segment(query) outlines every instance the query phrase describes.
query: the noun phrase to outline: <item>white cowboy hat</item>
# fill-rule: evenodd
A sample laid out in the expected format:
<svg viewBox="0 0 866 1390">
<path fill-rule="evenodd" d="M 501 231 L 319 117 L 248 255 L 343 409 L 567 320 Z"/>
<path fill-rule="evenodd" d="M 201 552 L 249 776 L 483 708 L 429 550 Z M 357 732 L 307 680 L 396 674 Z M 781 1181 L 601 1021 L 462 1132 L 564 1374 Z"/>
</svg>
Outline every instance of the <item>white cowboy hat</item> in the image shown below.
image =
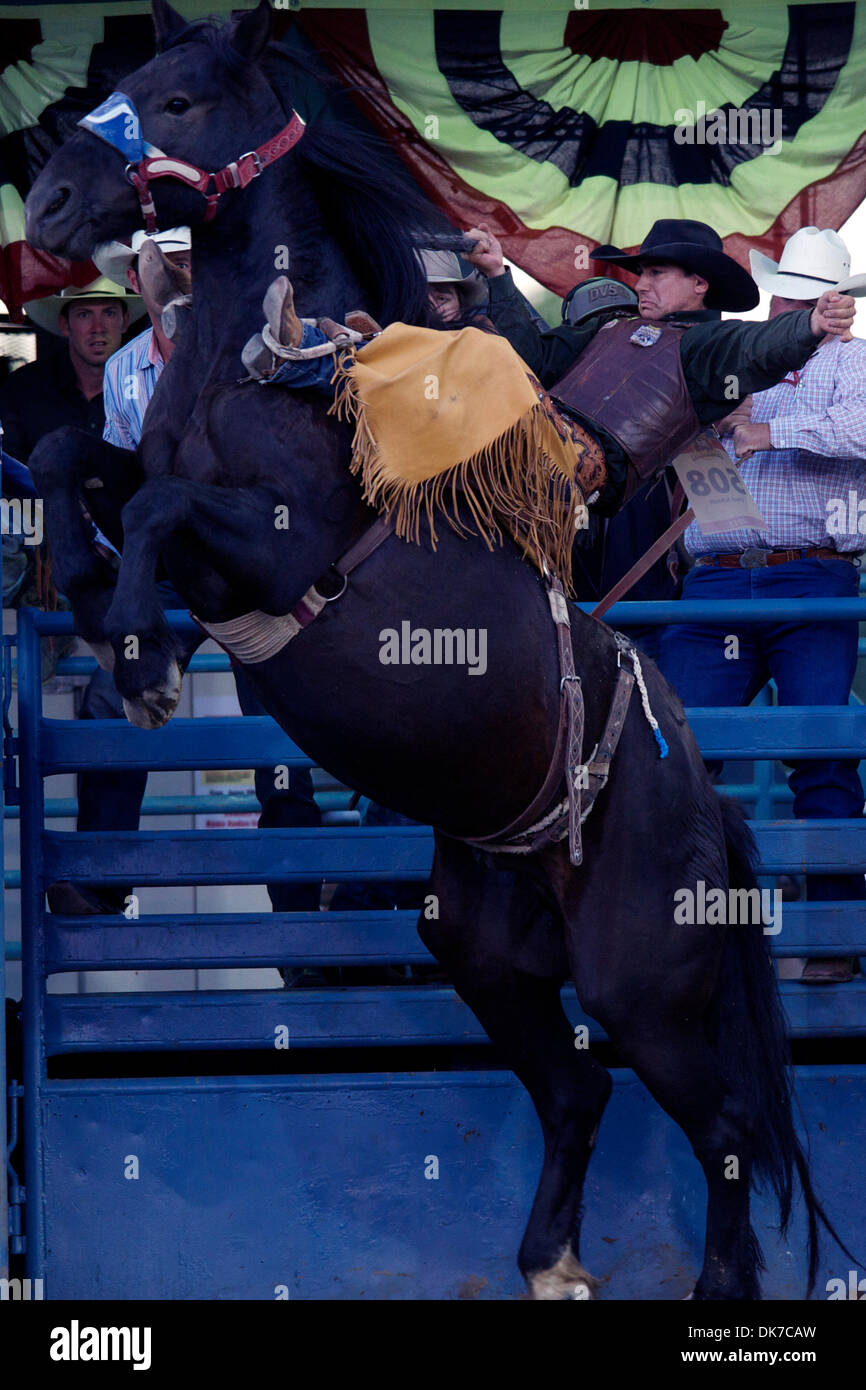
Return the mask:
<svg viewBox="0 0 866 1390">
<path fill-rule="evenodd" d="M 810 300 L 819 298 L 824 292 L 831 290 L 857 297 L 866 296 L 866 274 L 850 275 L 850 255 L 844 242 L 835 231 L 808 225 L 794 233 L 785 244 L 780 261 L 776 262 L 754 249 L 749 252 L 752 276 L 761 288 L 773 295 L 789 299 Z"/>
<path fill-rule="evenodd" d="M 472 308 L 488 304 L 488 290 L 485 280 L 474 268 L 464 275 L 458 255 L 452 252 L 435 250 L 421 250 L 417 253 L 421 261 L 428 284 L 453 283 L 464 308 Z"/>
<path fill-rule="evenodd" d="M 148 239 L 158 244 L 164 253 L 191 249 L 191 235 L 189 227 L 180 226 L 155 233 L 149 238 L 144 230 L 134 232 L 130 245 L 117 241 L 103 243 L 97 247 L 92 257 L 94 263 L 103 275 L 123 287 L 127 286 L 126 272 L 140 253 L 144 241 Z"/>
<path fill-rule="evenodd" d="M 40 327 L 56 335 L 61 335 L 59 324 L 61 311 L 70 304 L 94 299 L 123 301 L 128 311 L 130 323 L 142 317 L 146 311 L 142 298 L 129 291 L 123 292 L 116 283 L 104 277 L 100 277 L 83 288 L 72 286 L 64 288 L 59 294 L 45 297 L 25 303 L 24 308 L 29 318 Z"/>
</svg>

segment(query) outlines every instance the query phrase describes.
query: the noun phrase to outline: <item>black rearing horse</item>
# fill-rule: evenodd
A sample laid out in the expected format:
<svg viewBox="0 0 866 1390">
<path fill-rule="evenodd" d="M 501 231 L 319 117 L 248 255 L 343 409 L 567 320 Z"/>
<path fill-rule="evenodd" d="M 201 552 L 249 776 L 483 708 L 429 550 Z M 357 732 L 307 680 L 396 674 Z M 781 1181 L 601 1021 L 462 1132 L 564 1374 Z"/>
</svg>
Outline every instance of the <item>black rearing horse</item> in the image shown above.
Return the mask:
<svg viewBox="0 0 866 1390">
<path fill-rule="evenodd" d="M 752 1178 L 769 1180 L 787 1222 L 796 1172 L 804 1190 L 810 1225 L 810 1288 L 816 1268 L 817 1205 L 793 1122 L 782 1013 L 761 927 L 679 927 L 673 920 L 677 889 L 752 887 L 751 840 L 737 809 L 716 796 L 674 693 L 647 662 L 648 696 L 671 750 L 663 761 L 635 695 L 608 783 L 584 829 L 584 863 L 574 869 L 563 841 L 519 860 L 482 854 L 460 841 L 496 833 L 529 806 L 545 779 L 553 752 L 561 692 L 554 630 L 543 583 L 512 542 L 492 551 L 443 527 L 438 550 L 390 538 L 353 572 L 344 593 L 278 654 L 246 667 L 264 705 L 312 759 L 367 795 L 437 829 L 432 887 L 440 917 L 418 924 L 423 938 L 532 1096 L 544 1134 L 544 1163 L 518 1261 L 534 1298 L 561 1299 L 595 1288 L 578 1255 L 584 1175 L 612 1082 L 605 1068 L 575 1041 L 559 997 L 569 975 L 585 1008 L 687 1136 L 707 1178 L 706 1257 L 693 1296 L 705 1299 L 756 1299 L 760 1258 L 748 1215 Z M 223 622 L 253 611 L 284 615 L 374 520 L 349 472 L 350 436 L 314 394 L 239 384 L 241 346 L 261 326 L 261 300 L 287 248 L 300 314 L 342 316 L 360 306 L 385 320 L 422 321 L 426 294 L 411 235 L 433 213 L 358 124 L 327 108 L 312 120 L 301 141 L 245 188 L 228 191 L 208 222 L 202 193 L 168 179 L 152 185 L 160 225 L 192 225 L 194 305 L 148 411 L 137 460 L 72 430 L 51 435 L 33 455 L 59 587 L 71 598 L 81 630 L 110 667 L 133 721 L 154 728 L 170 717 L 180 692 L 178 652 L 158 604 L 154 577 L 160 561 L 192 610 L 206 622 Z M 163 0 L 154 0 L 158 55 L 122 83 L 150 143 L 205 170 L 220 169 L 285 128 L 306 81 L 305 67 L 269 43 L 268 3 L 229 24 L 187 23 Z M 27 199 L 27 239 L 46 250 L 85 259 L 99 241 L 130 235 L 142 221 L 121 153 L 81 130 L 52 157 Z M 486 630 L 487 660 L 484 678 L 456 665 L 382 665 L 379 634 L 406 621 L 414 628 Z M 586 700 L 585 748 L 592 748 L 605 724 L 617 668 L 617 648 L 608 628 L 572 610 L 573 653 Z M 117 585 L 91 548 L 81 518 L 80 497 L 124 551 Z M 290 530 L 275 525 L 276 510 L 288 506 Z M 739 1159 L 739 1180 L 725 1176 L 730 1155 Z M 138 659 L 126 659 L 130 634 L 139 638 Z"/>
</svg>

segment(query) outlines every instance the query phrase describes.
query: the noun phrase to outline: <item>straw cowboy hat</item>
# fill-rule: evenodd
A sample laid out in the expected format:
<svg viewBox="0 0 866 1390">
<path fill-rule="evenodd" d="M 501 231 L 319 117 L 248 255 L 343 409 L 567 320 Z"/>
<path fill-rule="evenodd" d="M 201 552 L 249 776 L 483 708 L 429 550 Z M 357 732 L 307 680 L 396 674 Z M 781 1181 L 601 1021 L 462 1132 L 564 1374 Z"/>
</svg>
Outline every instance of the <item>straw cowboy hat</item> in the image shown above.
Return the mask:
<svg viewBox="0 0 866 1390">
<path fill-rule="evenodd" d="M 189 227 L 182 226 L 155 233 L 148 238 L 147 233 L 141 229 L 133 234 L 130 245 L 119 241 L 106 242 L 97 247 L 91 259 L 103 275 L 124 288 L 128 285 L 126 273 L 138 256 L 145 241 L 149 239 L 158 245 L 164 253 L 191 249 L 191 235 Z"/>
<path fill-rule="evenodd" d="M 705 278 L 710 286 L 703 303 L 707 309 L 741 312 L 758 306 L 760 296 L 754 280 L 735 260 L 724 252 L 722 240 L 708 224 L 686 219 L 661 219 L 656 221 L 636 254 L 628 254 L 611 245 L 599 246 L 592 254 L 593 259 L 614 263 L 638 274 L 644 260 L 668 262 Z"/>
<path fill-rule="evenodd" d="M 780 261 L 776 262 L 757 250 L 750 250 L 750 261 L 752 273 L 759 286 L 771 294 L 782 298 L 802 300 L 816 299 L 830 289 L 855 297 L 866 296 L 866 274 L 850 275 L 850 254 L 841 237 L 833 230 L 807 226 L 794 233 L 785 244 Z"/>
<path fill-rule="evenodd" d="M 141 297 L 119 289 L 116 283 L 104 277 L 100 277 L 83 288 L 72 286 L 64 288 L 59 294 L 28 302 L 23 306 L 29 318 L 40 327 L 56 335 L 62 335 L 59 323 L 61 312 L 72 304 L 95 300 L 116 300 L 125 303 L 131 323 L 145 315 L 145 307 Z"/>
<path fill-rule="evenodd" d="M 488 304 L 488 289 L 483 276 L 473 269 L 465 275 L 458 256 L 453 252 L 433 250 L 423 250 L 418 252 L 428 284 L 453 283 L 464 309 L 479 307 Z"/>
</svg>

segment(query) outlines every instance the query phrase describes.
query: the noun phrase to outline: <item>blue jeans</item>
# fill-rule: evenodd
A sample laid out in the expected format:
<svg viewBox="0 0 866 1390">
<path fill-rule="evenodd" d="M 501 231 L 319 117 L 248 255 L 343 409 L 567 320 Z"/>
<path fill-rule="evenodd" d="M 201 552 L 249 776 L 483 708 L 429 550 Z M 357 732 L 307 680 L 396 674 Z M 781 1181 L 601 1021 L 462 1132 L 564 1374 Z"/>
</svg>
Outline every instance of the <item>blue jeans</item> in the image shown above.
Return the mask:
<svg viewBox="0 0 866 1390">
<path fill-rule="evenodd" d="M 331 379 L 333 375 L 335 364 L 334 354 L 330 353 L 319 357 L 297 360 L 285 360 L 272 376 L 262 381 L 261 385 L 283 384 L 295 389 L 314 388 L 327 392 L 331 391 Z M 302 338 L 299 346 L 305 348 L 326 343 L 330 340 L 317 326 L 304 323 Z"/>
<path fill-rule="evenodd" d="M 858 625 L 848 620 L 815 624 L 783 621 L 746 625 L 673 624 L 664 631 L 659 658 L 660 668 L 687 707 L 747 705 L 771 677 L 776 681 L 780 705 L 847 705 L 857 661 Z M 760 569 L 701 567 L 689 571 L 683 583 L 684 600 L 738 600 L 745 606 L 748 600 L 817 597 L 857 597 L 859 568 L 844 560 L 811 558 Z M 856 760 L 831 759 L 793 763 L 789 784 L 794 794 L 793 814 L 797 818 L 861 818 L 864 798 Z M 806 875 L 807 899 L 823 901 L 866 898 L 864 875 Z M 738 659 L 726 659 L 726 637 L 738 637 Z"/>
</svg>

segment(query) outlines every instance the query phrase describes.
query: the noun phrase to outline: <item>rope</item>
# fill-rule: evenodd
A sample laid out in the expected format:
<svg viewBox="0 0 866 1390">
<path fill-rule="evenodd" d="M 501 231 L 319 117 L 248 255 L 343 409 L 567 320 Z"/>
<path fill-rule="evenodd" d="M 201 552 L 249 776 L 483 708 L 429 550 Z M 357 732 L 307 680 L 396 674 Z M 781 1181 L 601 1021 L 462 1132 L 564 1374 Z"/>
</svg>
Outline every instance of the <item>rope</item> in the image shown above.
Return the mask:
<svg viewBox="0 0 866 1390">
<path fill-rule="evenodd" d="M 640 694 L 643 711 L 648 723 L 652 730 L 659 748 L 661 759 L 667 758 L 669 752 L 669 748 L 661 732 L 658 721 L 652 713 L 645 681 L 643 675 L 640 658 L 636 649 L 623 634 L 616 632 L 615 636 L 619 649 L 630 657 L 633 666 L 635 678 Z"/>
</svg>

